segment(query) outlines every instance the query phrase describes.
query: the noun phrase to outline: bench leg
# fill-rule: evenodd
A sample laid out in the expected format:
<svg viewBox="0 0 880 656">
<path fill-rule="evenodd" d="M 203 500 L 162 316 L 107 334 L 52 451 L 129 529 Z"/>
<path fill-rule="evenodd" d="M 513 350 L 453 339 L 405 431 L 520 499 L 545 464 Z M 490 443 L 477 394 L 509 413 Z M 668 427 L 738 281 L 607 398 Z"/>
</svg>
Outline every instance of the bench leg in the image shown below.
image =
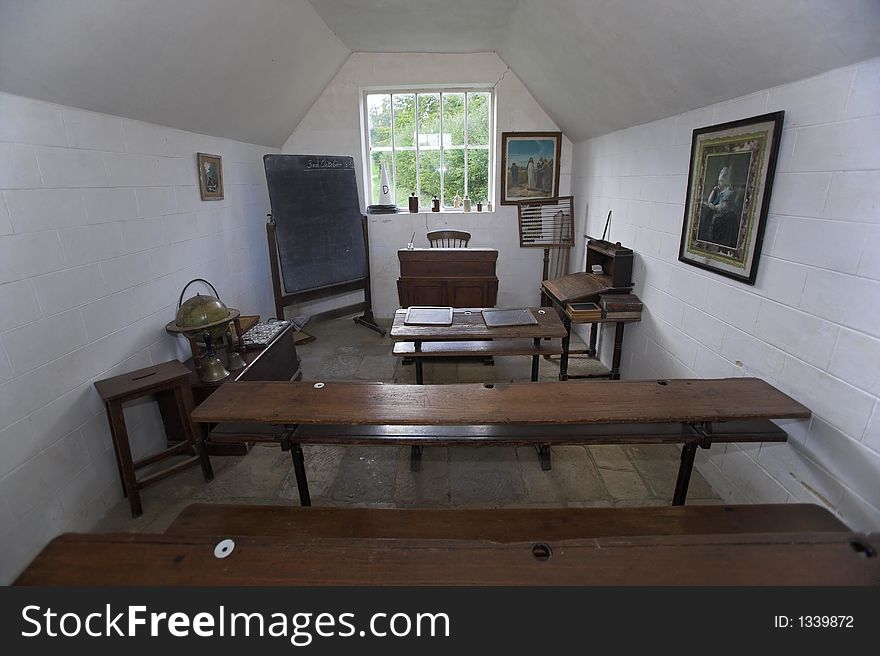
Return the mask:
<svg viewBox="0 0 880 656">
<path fill-rule="evenodd" d="M 599 323 L 592 323 L 590 330 L 590 340 L 589 344 L 588 357 L 596 357 L 597 353 L 597 343 Z"/>
<path fill-rule="evenodd" d="M 422 358 L 415 358 L 416 376 L 416 384 L 420 385 L 423 384 L 423 367 Z"/>
<path fill-rule="evenodd" d="M 532 356 L 532 360 L 531 379 L 534 382 L 538 381 L 539 357 L 537 354 Z M 533 340 L 535 349 L 540 348 L 541 338 L 536 338 Z"/>
<path fill-rule="evenodd" d="M 559 381 L 564 381 L 568 380 L 568 367 L 570 342 L 571 322 L 567 315 L 563 315 L 563 324 L 566 330 L 566 334 L 562 339 L 562 353 L 560 359 Z"/>
<path fill-rule="evenodd" d="M 677 479 L 672 505 L 684 505 L 695 458 L 697 444 L 685 444 L 682 449 L 680 466 Z"/>
<path fill-rule="evenodd" d="M 302 449 L 300 444 L 296 443 L 291 445 L 291 453 L 296 480 L 301 506 L 311 506 L 311 502 L 306 474 Z"/>
<path fill-rule="evenodd" d="M 414 445 L 411 447 L 410 468 L 412 472 L 419 472 L 421 468 L 422 447 Z"/>
<path fill-rule="evenodd" d="M 542 471 L 550 471 L 552 467 L 551 466 L 551 462 L 550 447 L 547 445 L 543 445 L 539 446 L 535 446 L 536 451 L 538 455 Z"/>
<path fill-rule="evenodd" d="M 191 389 L 188 384 L 181 384 L 173 391 L 179 414 L 182 419 L 185 438 L 192 446 L 199 458 L 205 482 L 213 480 L 214 474 L 207 450 L 207 446 L 204 441 L 198 427 L 193 426 L 190 418 L 194 405 Z"/>
</svg>

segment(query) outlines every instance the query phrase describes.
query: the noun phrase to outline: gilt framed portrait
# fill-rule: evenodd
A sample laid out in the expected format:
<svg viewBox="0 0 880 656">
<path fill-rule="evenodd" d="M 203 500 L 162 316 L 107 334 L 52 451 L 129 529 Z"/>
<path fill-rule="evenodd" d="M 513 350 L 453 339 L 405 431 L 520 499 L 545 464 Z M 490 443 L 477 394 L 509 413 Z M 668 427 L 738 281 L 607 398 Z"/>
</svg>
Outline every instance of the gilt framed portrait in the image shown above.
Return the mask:
<svg viewBox="0 0 880 656">
<path fill-rule="evenodd" d="M 202 200 L 223 200 L 223 181 L 221 156 L 202 153 L 197 153 L 197 159 L 198 163 L 199 185 Z"/>
<path fill-rule="evenodd" d="M 515 205 L 521 201 L 535 201 L 556 199 L 559 194 L 560 162 L 561 154 L 561 132 L 503 132 L 502 137 L 502 151 L 500 196 L 502 205 Z"/>
<path fill-rule="evenodd" d="M 679 256 L 680 261 L 753 285 L 757 272 L 784 117 L 784 112 L 780 111 L 694 130 L 692 140 L 686 202 Z"/>
</svg>

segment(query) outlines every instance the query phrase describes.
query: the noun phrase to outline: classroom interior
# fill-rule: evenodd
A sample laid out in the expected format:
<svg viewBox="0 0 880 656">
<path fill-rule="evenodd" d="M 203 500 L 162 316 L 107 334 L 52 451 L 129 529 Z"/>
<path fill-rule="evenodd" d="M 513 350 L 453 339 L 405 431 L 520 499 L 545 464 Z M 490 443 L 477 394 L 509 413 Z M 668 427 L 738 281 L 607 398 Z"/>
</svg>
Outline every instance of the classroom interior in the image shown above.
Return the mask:
<svg viewBox="0 0 880 656">
<path fill-rule="evenodd" d="M 295 348 L 300 382 L 375 382 L 416 387 L 417 365 L 427 388 L 460 384 L 583 386 L 586 406 L 591 388 L 619 382 L 562 380 L 560 354 L 535 357 L 535 384 L 525 355 L 430 359 L 416 365 L 396 354 L 392 322 L 401 307 L 401 251 L 432 250 L 427 233 L 452 228 L 470 233 L 466 250 L 495 250 L 496 308 L 547 308 L 543 280 L 585 271 L 590 238 L 632 250 L 631 288 L 644 307 L 619 344 L 612 324 L 572 323 L 568 376 L 603 376 L 616 366 L 620 381 L 759 379 L 809 410 L 808 416 L 776 419 L 785 441 L 724 442 L 696 450 L 687 506 L 815 504 L 855 533 L 880 533 L 880 9 L 871 0 L 747 2 L 666 0 L 657 3 L 548 0 L 374 0 L 140 1 L 131 3 L 0 0 L 0 583 L 11 584 L 51 540 L 64 533 L 162 533 L 190 503 L 297 506 L 302 500 L 290 453 L 269 442 L 211 450 L 212 481 L 195 465 L 142 490 L 143 513 L 134 518 L 123 485 L 100 381 L 193 356 L 191 341 L 168 329 L 192 280 L 208 280 L 226 306 L 262 320 L 278 317 L 277 268 L 267 244 L 267 214 L 277 211 L 263 157 L 297 155 L 352 159 L 355 201 L 365 218 L 369 302 L 378 331 L 351 320 L 364 312 L 339 310 L 365 300 L 360 287 L 304 297 L 282 308 L 288 320 L 304 321 Z M 303 445 L 313 506 L 340 508 L 657 508 L 671 504 L 682 455 L 680 444 L 552 445 L 552 469 L 544 470 L 533 446 L 426 446 L 416 467 L 409 445 Z M 698 131 L 764 115 L 778 116 L 763 205 L 747 232 L 754 259 L 738 279 L 706 258 L 699 267 L 684 257 Z M 525 247 L 517 193 L 572 199 L 566 248 Z M 170 446 L 163 409 L 149 394 L 124 403 L 124 424 L 135 461 Z M 511 177 L 509 135 L 560 135 L 545 176 L 524 163 Z M 434 98 L 471 104 L 442 120 L 463 125 L 464 140 L 419 122 Z M 383 160 L 396 213 L 368 212 L 369 205 L 382 205 Z M 220 156 L 222 184 L 204 172 L 199 154 Z M 400 127 L 408 101 L 414 102 L 415 137 Z M 316 264 L 323 272 L 351 260 L 348 250 Z M 406 207 L 411 192 L 420 198 L 415 212 Z M 462 188 L 448 183 L 463 172 Z"/>
</svg>

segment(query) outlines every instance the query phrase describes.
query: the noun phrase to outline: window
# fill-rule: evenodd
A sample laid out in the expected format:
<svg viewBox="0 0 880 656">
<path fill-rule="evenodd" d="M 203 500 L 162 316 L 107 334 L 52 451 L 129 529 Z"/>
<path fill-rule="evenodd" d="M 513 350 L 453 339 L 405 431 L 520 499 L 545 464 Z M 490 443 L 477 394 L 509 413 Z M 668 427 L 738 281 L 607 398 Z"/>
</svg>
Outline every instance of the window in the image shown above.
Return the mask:
<svg viewBox="0 0 880 656">
<path fill-rule="evenodd" d="M 493 94 L 490 89 L 451 89 L 447 90 L 414 90 L 383 92 L 368 91 L 364 95 L 367 160 L 371 169 L 367 180 L 369 204 L 378 204 L 380 184 L 381 163 L 385 162 L 394 199 L 399 208 L 407 208 L 409 193 L 416 192 L 421 208 L 430 208 L 433 195 L 441 198 L 441 208 L 452 209 L 454 197 L 469 196 L 474 206 L 480 201 L 484 203 L 491 198 L 492 131 L 491 127 Z"/>
</svg>

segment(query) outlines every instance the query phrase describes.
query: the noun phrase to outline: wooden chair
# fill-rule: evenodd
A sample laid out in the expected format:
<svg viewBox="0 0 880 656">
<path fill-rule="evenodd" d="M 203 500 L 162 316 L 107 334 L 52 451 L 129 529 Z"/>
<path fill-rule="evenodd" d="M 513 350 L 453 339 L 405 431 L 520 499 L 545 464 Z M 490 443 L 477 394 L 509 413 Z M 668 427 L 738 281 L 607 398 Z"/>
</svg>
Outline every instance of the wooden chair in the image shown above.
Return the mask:
<svg viewBox="0 0 880 656">
<path fill-rule="evenodd" d="M 431 248 L 466 248 L 471 237 L 471 233 L 466 231 L 456 230 L 435 230 L 427 233 L 428 240 Z"/>
</svg>

